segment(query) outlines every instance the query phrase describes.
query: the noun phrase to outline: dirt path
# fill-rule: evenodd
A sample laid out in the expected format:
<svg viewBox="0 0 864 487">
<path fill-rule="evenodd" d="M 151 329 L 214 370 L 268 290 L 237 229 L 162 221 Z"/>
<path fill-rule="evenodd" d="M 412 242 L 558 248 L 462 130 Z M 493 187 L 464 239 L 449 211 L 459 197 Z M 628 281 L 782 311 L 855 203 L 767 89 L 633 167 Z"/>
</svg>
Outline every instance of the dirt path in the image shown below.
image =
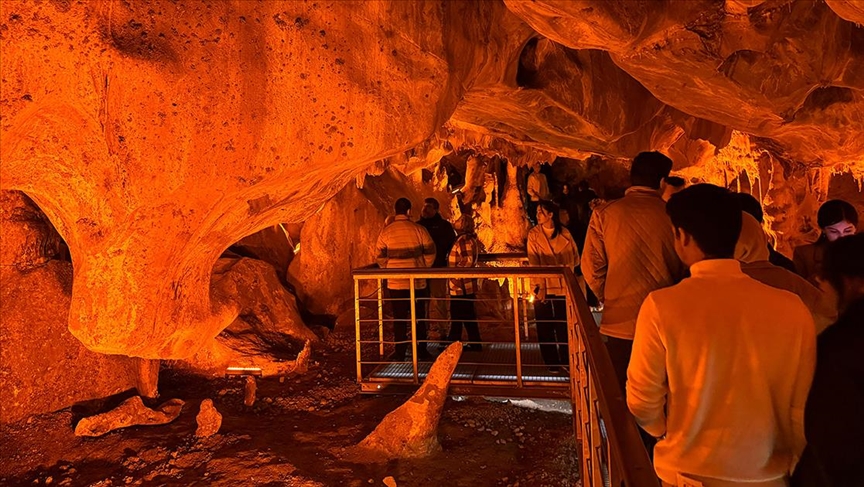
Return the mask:
<svg viewBox="0 0 864 487">
<path fill-rule="evenodd" d="M 165 372 L 162 377 L 162 400 L 178 397 L 187 402 L 180 417 L 170 425 L 127 428 L 96 438 L 75 438 L 72 425 L 81 417 L 110 408 L 124 396 L 33 418 L 0 429 L 0 485 L 116 486 L 121 485 L 166 485 L 381 486 L 385 477 L 392 476 L 398 486 L 571 486 L 577 484 L 576 452 L 570 416 L 519 408 L 478 398 L 447 402 L 438 432 L 443 451 L 428 459 L 360 466 L 339 460 L 341 450 L 360 441 L 389 412 L 405 401 L 405 396 L 361 396 L 353 380 L 353 343 L 350 337 L 335 334 L 327 339 L 322 350 L 314 352 L 317 364 L 305 377 L 259 381 L 258 400 L 254 407 L 243 406 L 243 382 L 239 379 L 204 380 Z M 218 435 L 201 441 L 194 437 L 195 419 L 200 401 L 210 397 L 223 415 L 223 425 Z"/>
</svg>

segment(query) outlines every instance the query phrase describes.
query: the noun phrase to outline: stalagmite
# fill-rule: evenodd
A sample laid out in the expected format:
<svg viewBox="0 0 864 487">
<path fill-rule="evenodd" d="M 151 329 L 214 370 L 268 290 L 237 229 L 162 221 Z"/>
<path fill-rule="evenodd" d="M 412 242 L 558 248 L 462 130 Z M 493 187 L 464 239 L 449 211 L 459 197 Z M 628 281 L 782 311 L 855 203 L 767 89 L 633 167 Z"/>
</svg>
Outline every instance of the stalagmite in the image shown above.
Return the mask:
<svg viewBox="0 0 864 487">
<path fill-rule="evenodd" d="M 215 407 L 212 400 L 208 398 L 202 401 L 198 415 L 196 417 L 197 428 L 195 434 L 198 437 L 208 437 L 217 433 L 221 427 L 222 421 L 222 415 Z"/>
<path fill-rule="evenodd" d="M 391 459 L 424 457 L 439 450 L 440 446 L 437 439 L 437 427 L 446 398 L 450 379 L 462 353 L 462 342 L 457 342 L 452 344 L 437 358 L 423 384 L 417 392 L 404 404 L 387 415 L 381 422 L 378 427 L 355 447 L 348 451 L 346 458 L 355 461 L 386 461 Z"/>
</svg>

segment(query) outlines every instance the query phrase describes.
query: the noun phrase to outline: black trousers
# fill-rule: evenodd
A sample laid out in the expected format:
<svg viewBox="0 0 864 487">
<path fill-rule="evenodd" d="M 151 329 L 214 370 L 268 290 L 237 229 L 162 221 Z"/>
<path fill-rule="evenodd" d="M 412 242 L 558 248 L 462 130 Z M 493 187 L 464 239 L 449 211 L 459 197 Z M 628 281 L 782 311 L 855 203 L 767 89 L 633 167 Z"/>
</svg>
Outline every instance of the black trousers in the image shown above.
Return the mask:
<svg viewBox="0 0 864 487">
<path fill-rule="evenodd" d="M 468 295 L 451 296 L 450 302 L 451 320 L 451 326 L 448 336 L 448 340 L 452 342 L 461 341 L 462 336 L 463 326 L 467 332 L 469 342 L 478 342 L 482 341 L 480 335 L 474 303 L 476 294 L 466 294 Z"/>
<path fill-rule="evenodd" d="M 542 357 L 547 366 L 569 365 L 569 353 L 566 303 L 565 298 L 561 296 L 549 295 L 544 302 L 536 301 L 534 305 L 538 340 Z"/>
<path fill-rule="evenodd" d="M 615 373 L 617 379 L 621 388 L 622 394 L 626 391 L 627 370 L 632 352 L 633 341 L 630 340 L 606 336 L 606 347 L 610 357 Z"/>
<path fill-rule="evenodd" d="M 391 290 L 388 291 L 392 300 L 392 306 L 394 321 L 394 330 L 395 352 L 396 358 L 404 358 L 410 344 L 406 342 L 408 338 L 408 331 L 411 326 L 411 311 L 410 290 Z M 427 339 L 427 326 L 425 310 L 428 293 L 428 289 L 415 289 L 415 313 L 417 318 L 416 329 L 416 340 L 423 341 Z M 418 355 L 426 355 L 426 343 L 418 343 Z"/>
<path fill-rule="evenodd" d="M 633 340 L 624 339 L 606 336 L 606 347 L 612 362 L 615 373 L 621 389 L 622 395 L 626 396 L 626 392 L 627 370 L 632 353 Z M 639 429 L 642 440 L 649 453 L 649 457 L 653 460 L 653 449 L 657 440 L 640 427 Z"/>
</svg>

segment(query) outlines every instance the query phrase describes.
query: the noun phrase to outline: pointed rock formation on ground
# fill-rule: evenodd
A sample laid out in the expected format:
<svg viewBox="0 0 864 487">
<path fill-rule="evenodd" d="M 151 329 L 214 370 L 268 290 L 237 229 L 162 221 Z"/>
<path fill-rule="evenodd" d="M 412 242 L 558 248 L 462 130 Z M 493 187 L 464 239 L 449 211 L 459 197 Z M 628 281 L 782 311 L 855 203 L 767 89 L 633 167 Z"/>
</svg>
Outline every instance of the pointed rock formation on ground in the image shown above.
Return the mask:
<svg viewBox="0 0 864 487">
<path fill-rule="evenodd" d="M 195 435 L 198 437 L 209 437 L 217 433 L 221 426 L 222 420 L 222 416 L 215 407 L 211 399 L 206 399 L 201 402 L 199 413 L 196 417 L 197 427 Z"/>
<path fill-rule="evenodd" d="M 101 436 L 116 429 L 138 425 L 157 425 L 170 423 L 179 416 L 185 402 L 179 399 L 172 399 L 162 404 L 155 410 L 148 408 L 144 405 L 140 396 L 135 396 L 126 400 L 113 410 L 97 415 L 82 419 L 75 427 L 75 436 Z"/>
<path fill-rule="evenodd" d="M 373 432 L 347 453 L 346 457 L 351 460 L 365 462 L 386 461 L 391 459 L 424 457 L 439 450 L 440 446 L 437 439 L 437 429 L 443 406 L 447 397 L 447 391 L 452 374 L 457 365 L 462 352 L 462 342 L 456 342 L 448 347 L 435 361 L 423 385 L 407 402 L 387 415 Z"/>
</svg>

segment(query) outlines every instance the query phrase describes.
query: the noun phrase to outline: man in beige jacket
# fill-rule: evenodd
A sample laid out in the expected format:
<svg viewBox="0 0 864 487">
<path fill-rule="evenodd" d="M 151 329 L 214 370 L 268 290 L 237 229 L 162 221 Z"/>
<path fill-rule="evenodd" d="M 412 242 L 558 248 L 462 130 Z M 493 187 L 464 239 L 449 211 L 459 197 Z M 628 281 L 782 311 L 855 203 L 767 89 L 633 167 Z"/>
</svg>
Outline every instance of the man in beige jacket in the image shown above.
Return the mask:
<svg viewBox="0 0 864 487">
<path fill-rule="evenodd" d="M 624 197 L 597 208 L 592 215 L 581 260 L 581 266 L 586 282 L 604 307 L 600 330 L 607 338 L 607 345 L 622 391 L 625 387 L 627 367 L 630 357 L 638 312 L 646 296 L 652 291 L 675 284 L 683 276 L 684 268 L 675 252 L 673 229 L 659 191 L 662 179 L 668 175 L 672 167 L 672 160 L 658 152 L 643 152 L 636 156 L 631 167 L 631 185 Z"/>
</svg>

